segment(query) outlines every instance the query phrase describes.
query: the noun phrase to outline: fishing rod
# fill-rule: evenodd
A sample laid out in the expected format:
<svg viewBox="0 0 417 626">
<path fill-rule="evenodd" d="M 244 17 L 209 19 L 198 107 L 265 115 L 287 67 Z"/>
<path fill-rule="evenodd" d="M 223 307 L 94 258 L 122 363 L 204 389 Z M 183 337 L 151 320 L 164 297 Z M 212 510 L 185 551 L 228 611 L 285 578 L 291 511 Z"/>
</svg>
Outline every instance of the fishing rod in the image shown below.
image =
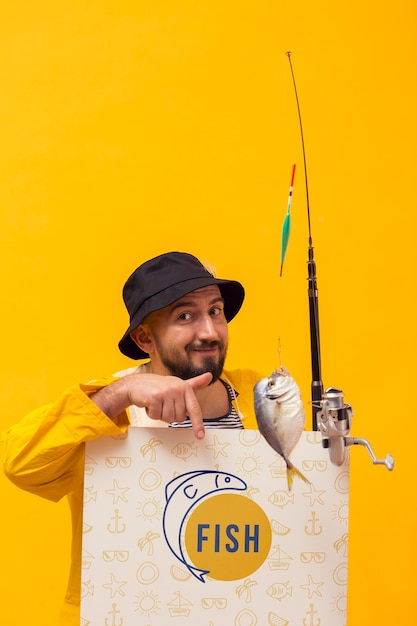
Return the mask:
<svg viewBox="0 0 417 626">
<path fill-rule="evenodd" d="M 366 447 L 374 464 L 384 464 L 390 472 L 394 466 L 394 459 L 389 453 L 384 460 L 377 459 L 367 439 L 349 437 L 353 412 L 352 406 L 344 402 L 343 390 L 331 387 L 323 391 L 321 371 L 321 359 L 318 302 L 318 292 L 316 268 L 312 238 L 306 153 L 300 106 L 295 78 L 291 58 L 291 52 L 287 51 L 287 55 L 290 67 L 296 100 L 301 138 L 304 169 L 308 227 L 308 289 L 312 380 L 311 384 L 312 430 L 322 432 L 322 446 L 329 449 L 330 459 L 335 465 L 343 465 L 345 458 L 345 447 L 352 445 L 362 445 Z M 283 258 L 288 241 L 289 231 L 289 214 L 295 168 L 294 164 L 292 176 L 287 214 L 284 222 L 283 233 L 283 250 L 281 260 L 281 276 L 282 274 Z"/>
<path fill-rule="evenodd" d="M 320 343 L 318 301 L 318 293 L 316 271 L 316 266 L 314 258 L 314 251 L 312 239 L 308 181 L 306 154 L 302 121 L 297 89 L 291 59 L 291 52 L 287 52 L 295 93 L 301 137 L 304 171 L 308 227 L 308 296 L 309 302 L 310 336 L 311 360 L 312 377 L 311 388 L 312 410 L 312 431 L 318 430 L 317 416 L 320 406 L 319 404 L 323 395 L 323 384 L 321 378 L 321 366 Z"/>
</svg>

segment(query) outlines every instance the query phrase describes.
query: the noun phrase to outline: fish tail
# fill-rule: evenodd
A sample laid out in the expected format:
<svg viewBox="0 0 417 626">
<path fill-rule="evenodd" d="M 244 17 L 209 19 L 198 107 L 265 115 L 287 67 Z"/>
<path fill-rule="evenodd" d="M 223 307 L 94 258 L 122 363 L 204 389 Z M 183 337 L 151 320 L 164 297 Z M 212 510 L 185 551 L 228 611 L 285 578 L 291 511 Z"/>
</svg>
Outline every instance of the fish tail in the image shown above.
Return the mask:
<svg viewBox="0 0 417 626">
<path fill-rule="evenodd" d="M 310 485 L 310 481 L 292 464 L 293 463 L 287 462 L 287 476 L 288 490 L 291 491 L 294 478 L 295 477 L 297 477 Z"/>
<path fill-rule="evenodd" d="M 193 567 L 195 566 L 190 565 L 184 561 L 184 563 L 193 576 L 194 576 L 199 580 L 204 583 L 206 582 L 204 578 L 205 574 L 209 574 L 210 570 L 205 570 L 197 568 Z"/>
</svg>

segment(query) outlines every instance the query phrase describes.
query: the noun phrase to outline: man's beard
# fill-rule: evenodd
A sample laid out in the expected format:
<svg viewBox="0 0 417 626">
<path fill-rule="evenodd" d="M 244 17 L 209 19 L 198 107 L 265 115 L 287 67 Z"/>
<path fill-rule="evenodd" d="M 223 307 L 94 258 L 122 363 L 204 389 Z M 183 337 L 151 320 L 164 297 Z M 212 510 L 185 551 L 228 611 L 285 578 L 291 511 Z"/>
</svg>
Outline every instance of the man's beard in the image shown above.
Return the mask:
<svg viewBox="0 0 417 626">
<path fill-rule="evenodd" d="M 186 356 L 181 355 L 178 350 L 174 349 L 169 353 L 156 341 L 158 352 L 162 363 L 172 376 L 176 376 L 184 380 L 197 376 L 206 372 L 210 372 L 213 378 L 210 384 L 214 383 L 220 376 L 223 370 L 227 351 L 227 346 L 221 341 L 204 341 L 197 345 L 190 344 L 185 348 Z M 194 365 L 191 361 L 190 355 L 192 354 L 194 349 L 212 348 L 217 346 L 219 350 L 219 355 L 217 359 L 210 356 L 204 357 L 201 365 Z"/>
</svg>

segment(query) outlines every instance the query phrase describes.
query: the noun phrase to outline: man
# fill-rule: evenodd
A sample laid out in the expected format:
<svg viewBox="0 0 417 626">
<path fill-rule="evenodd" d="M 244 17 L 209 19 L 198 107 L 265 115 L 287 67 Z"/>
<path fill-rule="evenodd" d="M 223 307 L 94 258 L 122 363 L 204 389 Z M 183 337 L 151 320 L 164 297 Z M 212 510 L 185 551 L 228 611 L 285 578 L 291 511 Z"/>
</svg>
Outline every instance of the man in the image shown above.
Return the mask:
<svg viewBox="0 0 417 626">
<path fill-rule="evenodd" d="M 6 474 L 19 487 L 54 501 L 67 496 L 71 507 L 73 532 L 71 572 L 64 606 L 59 623 L 74 626 L 79 623 L 84 452 L 84 443 L 97 437 L 121 434 L 131 425 L 191 427 L 197 439 L 203 438 L 205 427 L 243 427 L 256 428 L 253 404 L 253 386 L 262 376 L 251 370 L 238 370 L 227 372 L 223 369 L 228 345 L 228 324 L 238 312 L 244 300 L 244 289 L 238 281 L 216 279 L 192 254 L 170 252 L 149 260 L 135 270 L 124 285 L 123 296 L 130 318 L 130 325 L 118 345 L 122 353 L 135 360 L 147 359 L 138 366 L 119 373 L 109 379 L 71 387 L 53 404 L 37 409 L 3 434 L 3 463 Z"/>
</svg>

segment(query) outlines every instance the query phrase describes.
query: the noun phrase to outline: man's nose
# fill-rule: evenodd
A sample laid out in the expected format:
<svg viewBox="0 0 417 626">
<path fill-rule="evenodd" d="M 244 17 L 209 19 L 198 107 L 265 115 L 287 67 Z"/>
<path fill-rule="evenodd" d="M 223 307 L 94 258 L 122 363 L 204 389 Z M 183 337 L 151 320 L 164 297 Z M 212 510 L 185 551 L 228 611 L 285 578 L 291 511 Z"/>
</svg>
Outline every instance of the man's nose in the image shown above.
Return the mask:
<svg viewBox="0 0 417 626">
<path fill-rule="evenodd" d="M 211 339 L 216 338 L 217 340 L 218 334 L 214 324 L 212 317 L 207 315 L 201 318 L 198 328 L 198 334 L 199 338 L 204 339 Z"/>
</svg>

